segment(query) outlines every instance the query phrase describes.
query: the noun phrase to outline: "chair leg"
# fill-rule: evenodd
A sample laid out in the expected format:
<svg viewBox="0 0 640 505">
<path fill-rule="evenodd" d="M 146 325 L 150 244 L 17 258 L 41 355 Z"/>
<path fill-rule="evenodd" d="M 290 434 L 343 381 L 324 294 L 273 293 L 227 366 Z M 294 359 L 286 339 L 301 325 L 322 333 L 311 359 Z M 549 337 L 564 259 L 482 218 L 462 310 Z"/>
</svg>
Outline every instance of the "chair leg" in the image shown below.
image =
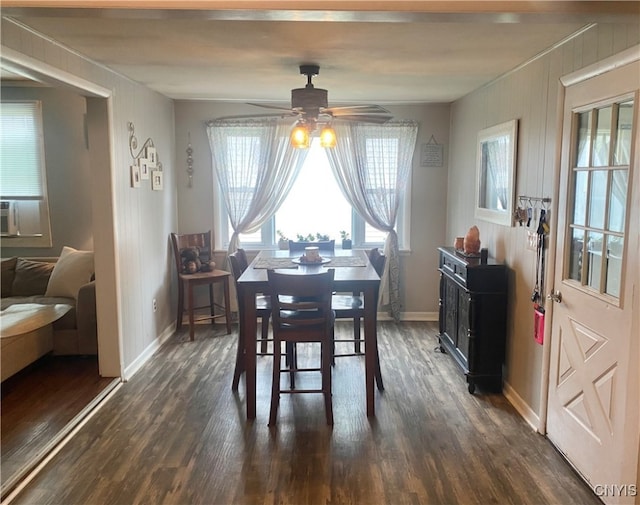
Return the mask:
<svg viewBox="0 0 640 505">
<path fill-rule="evenodd" d="M 267 343 L 269 327 L 269 316 L 263 316 L 261 319 L 261 353 L 267 353 Z"/>
<path fill-rule="evenodd" d="M 279 404 L 280 392 L 280 372 L 281 350 L 281 342 L 274 339 L 273 367 L 272 380 L 271 403 L 270 407 L 269 426 L 273 426 L 276 424 L 277 412 Z"/>
<path fill-rule="evenodd" d="M 361 321 L 360 317 L 354 317 L 354 352 L 357 354 L 361 354 Z"/>
<path fill-rule="evenodd" d="M 194 339 L 195 322 L 194 305 L 194 300 L 193 285 L 190 283 L 188 287 L 188 306 L 189 326 L 189 330 L 190 340 L 193 341 Z"/>
<path fill-rule="evenodd" d="M 178 298 L 177 310 L 176 323 L 176 330 L 180 330 L 182 326 L 183 317 L 184 309 L 184 286 L 182 280 L 179 279 Z"/>
<path fill-rule="evenodd" d="M 331 328 L 331 366 L 335 366 L 335 328 Z"/>
<path fill-rule="evenodd" d="M 296 343 L 292 342 L 287 342 L 285 351 L 286 353 L 286 361 L 290 370 L 289 374 L 290 380 L 290 388 L 295 390 L 295 372 L 292 370 L 297 369 L 297 350 Z"/>
<path fill-rule="evenodd" d="M 223 282 L 225 314 L 226 326 L 227 334 L 231 334 L 231 314 L 230 299 L 229 276 L 225 277 Z"/>
<path fill-rule="evenodd" d="M 328 342 L 321 343 L 321 353 L 322 387 L 325 404 L 325 409 L 327 424 L 333 426 L 332 396 L 332 381 L 331 374 L 332 370 L 331 365 L 332 356 L 331 347 Z"/>
<path fill-rule="evenodd" d="M 377 342 L 376 340 L 375 351 L 375 358 L 376 362 L 375 377 L 377 387 L 380 391 L 384 390 L 383 380 L 382 379 L 380 363 L 379 358 L 379 354 Z"/>
<path fill-rule="evenodd" d="M 232 384 L 232 390 L 237 392 L 238 388 L 239 382 L 241 376 L 244 371 L 245 350 L 244 349 L 240 331 L 238 333 L 238 338 L 236 360 L 233 379 Z"/>
<path fill-rule="evenodd" d="M 215 316 L 215 304 L 214 295 L 213 284 L 208 284 L 209 299 L 210 315 L 212 316 L 211 319 L 211 324 L 213 325 L 215 324 L 215 320 L 213 316 Z"/>
</svg>

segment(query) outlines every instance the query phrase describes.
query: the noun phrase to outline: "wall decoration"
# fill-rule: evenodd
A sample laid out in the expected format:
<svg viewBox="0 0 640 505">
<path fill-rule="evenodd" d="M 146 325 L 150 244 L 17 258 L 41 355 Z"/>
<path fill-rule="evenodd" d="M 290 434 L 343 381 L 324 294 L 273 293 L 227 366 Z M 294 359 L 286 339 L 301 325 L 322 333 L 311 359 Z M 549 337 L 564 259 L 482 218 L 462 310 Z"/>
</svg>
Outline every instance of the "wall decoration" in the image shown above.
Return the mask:
<svg viewBox="0 0 640 505">
<path fill-rule="evenodd" d="M 443 144 L 438 144 L 433 134 L 428 143 L 422 144 L 421 149 L 420 165 L 423 167 L 436 167 L 438 168 L 443 166 Z"/>
<path fill-rule="evenodd" d="M 141 179 L 146 180 L 150 179 L 149 178 L 149 171 L 148 160 L 145 158 L 138 158 L 138 163 L 140 175 Z"/>
<path fill-rule="evenodd" d="M 145 151 L 145 157 L 147 160 L 147 165 L 149 169 L 155 169 L 156 167 L 156 151 L 155 147 L 149 146 L 148 145 Z"/>
<path fill-rule="evenodd" d="M 191 188 L 193 181 L 193 156 L 192 158 L 193 150 L 190 138 L 190 132 L 188 132 L 188 146 L 186 150 L 187 156 L 187 167 L 188 183 L 188 187 Z"/>
<path fill-rule="evenodd" d="M 152 190 L 156 191 L 160 191 L 163 190 L 163 172 L 158 170 L 154 170 L 152 171 L 151 172 L 151 180 Z"/>
<path fill-rule="evenodd" d="M 487 221 L 506 226 L 512 226 L 516 166 L 517 120 L 512 120 L 495 126 L 481 130 L 478 135 L 477 154 L 477 167 L 475 217 Z"/>
<path fill-rule="evenodd" d="M 134 164 L 130 166 L 131 187 L 135 188 L 139 188 L 140 186 L 140 181 L 141 179 L 139 166 Z"/>
<path fill-rule="evenodd" d="M 152 138 L 148 137 L 142 146 L 138 151 L 138 142 L 135 133 L 135 128 L 133 122 L 128 122 L 127 125 L 129 133 L 129 145 L 130 153 L 134 163 L 131 167 L 131 187 L 140 187 L 139 181 L 152 179 L 152 189 L 156 189 L 153 186 L 155 181 L 158 190 L 161 190 L 163 185 L 162 168 L 162 164 Z M 135 177 L 134 164 L 138 168 L 138 186 L 134 185 Z M 152 172 L 159 174 L 154 182 Z"/>
</svg>

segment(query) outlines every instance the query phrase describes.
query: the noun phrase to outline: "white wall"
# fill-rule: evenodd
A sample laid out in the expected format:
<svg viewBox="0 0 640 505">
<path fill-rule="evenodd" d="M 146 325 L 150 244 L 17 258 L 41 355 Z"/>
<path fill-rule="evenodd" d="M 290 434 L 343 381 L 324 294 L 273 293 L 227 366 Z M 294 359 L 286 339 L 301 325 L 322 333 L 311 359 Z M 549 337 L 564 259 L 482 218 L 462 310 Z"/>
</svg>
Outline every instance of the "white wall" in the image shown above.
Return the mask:
<svg viewBox="0 0 640 505">
<path fill-rule="evenodd" d="M 92 180 L 98 182 L 92 191 L 93 202 L 100 202 L 100 206 L 92 205 L 97 276 L 99 338 L 105 340 L 106 346 L 101 347 L 108 359 L 101 354 L 101 374 L 110 376 L 119 375 L 126 370 L 132 373 L 143 357 L 154 350 L 160 338 L 171 333 L 174 309 L 171 303 L 170 289 L 173 267 L 168 237 L 170 232 L 177 228 L 177 213 L 173 105 L 172 101 L 101 66 L 95 64 L 18 24 L 2 18 L 2 58 L 19 59 L 24 65 L 37 68 L 39 73 L 52 76 L 52 81 L 65 84 L 73 77 L 78 88 L 89 87 L 109 96 L 107 105 L 110 121 L 105 130 L 109 138 L 99 160 L 109 163 L 91 163 Z M 130 187 L 129 167 L 132 162 L 127 124 L 134 122 L 139 145 L 152 136 L 164 169 L 164 191 L 153 193 L 147 180 L 139 190 Z M 151 311 L 153 297 L 158 299 L 158 312 Z M 118 342 L 121 342 L 122 353 L 118 356 Z M 106 227 L 101 225 L 113 222 Z"/>
<path fill-rule="evenodd" d="M 476 142 L 478 130 L 513 119 L 519 119 L 516 195 L 553 197 L 556 191 L 561 107 L 558 102 L 560 77 L 621 51 L 638 43 L 640 27 L 633 23 L 622 25 L 601 25 L 593 27 L 569 42 L 488 86 L 474 92 L 453 104 L 449 172 L 449 190 L 447 202 L 447 243 L 452 243 L 455 236 L 464 234 L 470 225 L 477 224 L 480 230 L 482 247 L 488 247 L 490 255 L 506 262 L 510 269 L 509 319 L 506 366 L 506 381 L 518 397 L 535 416 L 540 414 L 542 390 L 542 347 L 533 340 L 533 311 L 530 297 L 535 283 L 535 252 L 525 249 L 526 227 L 505 227 L 474 219 L 474 196 Z M 552 209 L 550 223 L 553 234 L 556 218 Z M 547 282 L 546 293 L 552 287 Z"/>
<path fill-rule="evenodd" d="M 420 124 L 417 139 L 413 165 L 411 219 L 411 250 L 401 256 L 401 298 L 402 310 L 407 318 L 437 318 L 438 302 L 438 281 L 436 248 L 444 243 L 447 176 L 447 149 L 449 140 L 449 104 L 413 104 L 400 106 L 386 106 L 396 119 L 416 120 Z M 206 121 L 227 115 L 256 113 L 256 108 L 242 104 L 207 101 L 175 101 L 176 127 L 176 157 L 178 197 L 179 232 L 184 233 L 214 229 L 216 207 L 210 149 L 206 132 Z M 420 166 L 420 151 L 422 144 L 428 143 L 432 135 L 439 144 L 443 144 L 444 158 L 442 167 L 430 168 Z M 186 154 L 189 132 L 193 151 L 193 188 L 188 188 Z M 216 261 L 224 261 L 224 256 L 219 254 Z M 216 248 L 220 249 L 222 245 L 216 244 Z"/>
</svg>

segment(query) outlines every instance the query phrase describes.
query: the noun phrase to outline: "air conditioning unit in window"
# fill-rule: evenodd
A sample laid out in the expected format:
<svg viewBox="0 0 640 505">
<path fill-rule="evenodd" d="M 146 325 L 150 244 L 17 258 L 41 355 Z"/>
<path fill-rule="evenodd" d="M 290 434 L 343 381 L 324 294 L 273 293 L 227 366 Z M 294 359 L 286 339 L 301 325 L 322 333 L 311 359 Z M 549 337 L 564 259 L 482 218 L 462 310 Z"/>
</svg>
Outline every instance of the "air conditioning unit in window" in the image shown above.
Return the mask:
<svg viewBox="0 0 640 505">
<path fill-rule="evenodd" d="M 5 236 L 14 236 L 19 235 L 19 226 L 18 207 L 15 201 L 4 200 L 6 201 L 0 201 L 0 235 Z"/>
</svg>

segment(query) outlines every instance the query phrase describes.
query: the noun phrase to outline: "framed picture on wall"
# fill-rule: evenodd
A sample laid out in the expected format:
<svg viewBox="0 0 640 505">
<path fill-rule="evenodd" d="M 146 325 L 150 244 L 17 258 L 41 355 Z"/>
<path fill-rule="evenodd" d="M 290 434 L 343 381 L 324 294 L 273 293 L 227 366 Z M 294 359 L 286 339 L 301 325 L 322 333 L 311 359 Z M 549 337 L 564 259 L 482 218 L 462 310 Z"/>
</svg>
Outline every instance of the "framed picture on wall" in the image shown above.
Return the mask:
<svg viewBox="0 0 640 505">
<path fill-rule="evenodd" d="M 152 171 L 151 172 L 151 178 L 152 190 L 157 191 L 159 191 L 163 189 L 163 172 L 159 170 L 154 170 Z"/>
<path fill-rule="evenodd" d="M 134 188 L 139 188 L 140 186 L 140 170 L 138 165 L 131 165 L 130 167 L 131 187 Z"/>
<path fill-rule="evenodd" d="M 140 178 L 144 180 L 149 179 L 149 171 L 148 160 L 145 158 L 139 158 L 138 161 L 138 165 L 140 173 Z"/>
<path fill-rule="evenodd" d="M 478 133 L 476 194 L 475 217 L 487 221 L 506 226 L 511 226 L 513 221 L 513 213 L 517 149 L 517 120 L 512 120 L 482 130 Z"/>
<path fill-rule="evenodd" d="M 157 164 L 157 153 L 155 147 L 151 146 L 146 146 L 145 156 L 147 160 L 147 164 L 149 169 L 153 169 L 156 168 Z"/>
</svg>

